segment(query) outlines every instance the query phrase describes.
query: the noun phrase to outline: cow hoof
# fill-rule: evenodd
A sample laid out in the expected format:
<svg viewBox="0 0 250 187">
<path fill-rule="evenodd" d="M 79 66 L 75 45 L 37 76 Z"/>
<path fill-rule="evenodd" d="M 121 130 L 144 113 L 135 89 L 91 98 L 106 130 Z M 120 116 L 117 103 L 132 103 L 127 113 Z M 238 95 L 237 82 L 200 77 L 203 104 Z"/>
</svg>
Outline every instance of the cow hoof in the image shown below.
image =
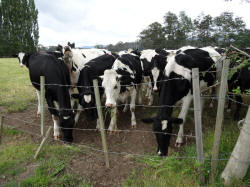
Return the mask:
<svg viewBox="0 0 250 187">
<path fill-rule="evenodd" d="M 183 143 L 176 142 L 175 144 L 175 148 L 176 147 L 180 148 L 181 147 Z"/>
<path fill-rule="evenodd" d="M 58 136 L 54 136 L 54 140 L 57 140 L 55 141 L 60 140 L 61 136 L 59 134 Z"/>
<path fill-rule="evenodd" d="M 136 124 L 132 124 L 131 127 L 133 129 L 137 128 L 136 127 Z"/>
</svg>

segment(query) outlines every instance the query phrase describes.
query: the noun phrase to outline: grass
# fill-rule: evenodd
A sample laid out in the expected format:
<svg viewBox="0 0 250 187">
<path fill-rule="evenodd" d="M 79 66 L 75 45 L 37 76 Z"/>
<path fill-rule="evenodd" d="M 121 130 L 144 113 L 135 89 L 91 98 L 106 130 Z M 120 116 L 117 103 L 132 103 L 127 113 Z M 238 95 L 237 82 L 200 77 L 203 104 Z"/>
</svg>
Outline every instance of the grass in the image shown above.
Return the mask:
<svg viewBox="0 0 250 187">
<path fill-rule="evenodd" d="M 11 112 L 22 111 L 20 110 L 25 110 L 30 103 L 35 101 L 36 100 L 35 91 L 33 87 L 32 87 L 29 79 L 28 70 L 26 67 L 20 68 L 19 65 L 18 60 L 15 58 L 0 58 L 1 73 L 0 74 L 0 103 L 1 113 Z"/>
<path fill-rule="evenodd" d="M 155 156 L 149 156 L 142 159 L 137 160 L 147 165 L 142 171 L 137 170 L 133 171 L 123 186 L 126 187 L 136 187 L 143 186 L 148 187 L 152 186 L 156 187 L 171 186 L 175 187 L 178 186 L 190 186 L 194 187 L 198 186 L 202 186 L 199 179 L 199 173 L 198 169 L 201 164 L 194 159 L 196 156 L 196 147 L 193 143 L 192 145 L 187 145 L 182 149 L 184 151 L 176 152 L 166 158 L 159 158 Z M 216 179 L 214 183 L 209 183 L 209 179 L 211 171 L 211 157 L 214 138 L 214 128 L 215 120 L 216 110 L 209 108 L 205 108 L 204 115 L 203 124 L 205 127 L 203 138 L 204 152 L 205 162 L 203 166 L 203 175 L 206 181 L 205 185 L 207 186 L 216 187 L 223 186 L 223 182 L 220 178 L 220 175 L 223 171 L 234 147 L 239 135 L 239 130 L 235 122 L 231 120 L 232 118 L 230 114 L 225 114 L 225 118 L 220 143 L 219 158 L 227 160 L 219 160 L 217 170 Z M 250 168 L 247 173 L 243 180 L 235 180 L 231 186 L 239 187 L 248 186 L 250 185 Z M 187 122 L 191 120 L 193 114 L 190 111 L 187 117 Z M 243 116 L 246 114 L 246 110 L 243 110 L 241 116 Z M 175 115 L 179 114 L 175 110 Z"/>
<path fill-rule="evenodd" d="M 82 176 L 74 176 L 68 168 L 69 163 L 72 158 L 82 152 L 78 147 L 72 146 L 59 145 L 51 144 L 47 144 L 42 150 L 37 160 L 33 160 L 34 153 L 38 146 L 30 137 L 26 136 L 22 133 L 12 129 L 7 129 L 5 128 L 3 133 L 5 138 L 3 145 L 0 145 L 0 186 L 30 186 L 75 186 L 79 185 L 85 187 L 90 186 Z M 4 179 L 4 183 L 1 183 L 1 179 Z"/>
</svg>

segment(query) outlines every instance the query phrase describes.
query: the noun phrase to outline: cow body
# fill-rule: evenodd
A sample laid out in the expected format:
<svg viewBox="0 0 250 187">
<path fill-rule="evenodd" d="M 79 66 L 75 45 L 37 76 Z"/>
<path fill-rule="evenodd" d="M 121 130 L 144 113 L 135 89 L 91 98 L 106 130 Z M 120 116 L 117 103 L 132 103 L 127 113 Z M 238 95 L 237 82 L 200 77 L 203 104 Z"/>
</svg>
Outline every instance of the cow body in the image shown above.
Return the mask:
<svg viewBox="0 0 250 187">
<path fill-rule="evenodd" d="M 87 63 L 85 65 L 80 72 L 79 78 L 78 80 L 77 87 L 79 94 L 78 96 L 80 105 L 79 107 L 84 109 L 89 119 L 97 119 L 97 113 L 95 99 L 93 84 L 93 80 L 97 78 L 99 85 L 101 87 L 101 79 L 98 77 L 103 76 L 105 70 L 107 69 L 111 69 L 114 62 L 117 56 L 113 55 L 106 54 L 91 60 Z M 79 110 L 77 115 L 76 116 L 76 122 L 78 119 L 80 114 Z M 104 90 L 100 87 L 100 91 L 100 95 L 102 95 Z"/>
<path fill-rule="evenodd" d="M 45 96 L 54 124 L 54 138 L 57 139 L 60 137 L 60 127 L 62 127 L 63 136 L 63 140 L 69 142 L 73 142 L 72 128 L 74 124 L 74 116 L 71 108 L 69 90 L 69 86 L 62 86 L 65 85 L 69 85 L 70 83 L 69 71 L 67 67 L 62 60 L 57 59 L 54 55 L 43 53 L 37 53 L 33 54 L 25 54 L 22 60 L 22 64 L 25 64 L 29 70 L 29 74 L 30 78 L 32 84 L 39 93 L 40 89 L 40 76 L 45 76 Z"/>
<path fill-rule="evenodd" d="M 192 68 L 197 68 L 201 71 L 214 71 L 216 66 L 216 62 L 211 58 L 212 49 L 211 47 L 210 52 L 204 50 L 190 47 L 186 47 L 188 48 L 183 48 L 175 53 L 170 53 L 167 57 L 167 64 L 164 71 L 164 76 L 160 93 L 159 104 L 161 107 L 159 108 L 157 116 L 154 121 L 154 131 L 172 133 L 172 124 L 174 123 L 181 124 L 176 143 L 179 144 L 183 143 L 183 127 L 188 110 L 193 97 L 192 94 L 192 83 L 191 76 Z M 170 142 L 170 134 L 155 133 L 158 144 L 159 155 L 167 155 L 168 151 L 168 147 Z M 207 72 L 200 75 L 200 86 L 207 86 L 212 85 L 215 80 L 216 76 L 215 72 Z M 173 107 L 181 98 L 183 102 L 182 108 L 177 120 L 171 117 L 173 111 Z M 213 56 L 217 56 L 219 59 L 220 55 L 215 51 L 213 51 Z M 201 100 L 201 106 L 203 103 Z"/>
<path fill-rule="evenodd" d="M 135 112 L 135 103 L 137 91 L 136 90 L 136 84 L 140 84 L 142 80 L 142 67 L 141 62 L 138 56 L 132 53 L 124 54 L 117 58 L 113 64 L 112 69 L 103 71 L 104 73 L 102 85 L 104 88 L 106 99 L 105 106 L 114 108 L 114 115 L 116 115 L 117 111 L 116 107 L 119 100 L 126 103 L 129 95 L 131 99 L 130 103 L 131 119 L 131 126 L 134 127 L 136 126 L 136 120 L 134 110 Z M 112 117 L 109 127 L 109 130 L 113 131 L 116 126 L 115 118 Z"/>
</svg>

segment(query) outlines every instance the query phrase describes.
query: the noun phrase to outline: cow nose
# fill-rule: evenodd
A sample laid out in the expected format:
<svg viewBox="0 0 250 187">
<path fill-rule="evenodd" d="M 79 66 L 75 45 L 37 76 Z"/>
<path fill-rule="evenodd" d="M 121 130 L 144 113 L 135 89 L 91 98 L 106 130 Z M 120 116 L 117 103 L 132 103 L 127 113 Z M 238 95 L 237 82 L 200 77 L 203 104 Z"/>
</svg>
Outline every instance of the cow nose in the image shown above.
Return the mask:
<svg viewBox="0 0 250 187">
<path fill-rule="evenodd" d="M 153 88 L 153 91 L 156 92 L 159 90 L 157 88 Z"/>
<path fill-rule="evenodd" d="M 24 65 L 22 64 L 20 64 L 21 69 Z"/>
<path fill-rule="evenodd" d="M 107 102 L 106 107 L 111 108 L 113 107 L 113 104 L 109 103 L 108 104 Z"/>
</svg>

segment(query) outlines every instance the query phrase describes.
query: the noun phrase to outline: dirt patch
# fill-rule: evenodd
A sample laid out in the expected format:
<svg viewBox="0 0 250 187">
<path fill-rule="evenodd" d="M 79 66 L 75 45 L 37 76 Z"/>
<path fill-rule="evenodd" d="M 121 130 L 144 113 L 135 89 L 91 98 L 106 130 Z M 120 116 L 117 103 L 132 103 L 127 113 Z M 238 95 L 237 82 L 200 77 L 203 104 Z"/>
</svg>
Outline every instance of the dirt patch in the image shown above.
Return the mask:
<svg viewBox="0 0 250 187">
<path fill-rule="evenodd" d="M 121 186 L 131 173 L 134 170 L 142 169 L 144 165 L 137 161 L 136 158 L 146 154 L 151 154 L 156 155 L 156 143 L 155 136 L 152 132 L 152 125 L 141 123 L 140 119 L 144 117 L 144 113 L 145 109 L 141 108 L 137 108 L 136 112 L 137 122 L 137 129 L 131 129 L 130 122 L 131 117 L 130 112 L 124 113 L 119 110 L 118 123 L 118 129 L 127 131 L 117 133 L 114 135 L 107 135 L 107 139 L 110 161 L 110 168 L 106 169 L 102 147 L 101 137 L 99 131 L 90 130 L 96 127 L 96 121 L 87 121 L 83 112 L 76 127 L 78 130 L 73 131 L 74 142 L 72 143 L 83 145 L 83 154 L 73 157 L 69 164 L 67 165 L 67 169 L 74 175 L 79 176 L 86 179 L 87 181 L 95 186 Z M 28 109 L 22 112 L 8 114 L 5 119 L 5 124 L 16 127 L 27 133 L 31 134 L 34 138 L 39 140 L 40 134 L 40 119 L 36 115 L 37 110 L 36 106 L 30 106 Z M 53 125 L 50 114 L 46 111 L 45 118 L 46 130 L 49 125 Z M 174 146 L 175 140 L 175 136 L 171 141 L 170 153 L 177 150 Z M 30 167 L 23 175 L 30 175 L 35 168 Z M 193 130 L 185 129 L 185 133 L 190 134 L 194 131 Z M 107 129 L 109 122 L 108 118 L 104 121 Z M 174 132 L 176 134 L 177 127 Z M 53 134 L 51 132 L 51 139 Z"/>
</svg>

